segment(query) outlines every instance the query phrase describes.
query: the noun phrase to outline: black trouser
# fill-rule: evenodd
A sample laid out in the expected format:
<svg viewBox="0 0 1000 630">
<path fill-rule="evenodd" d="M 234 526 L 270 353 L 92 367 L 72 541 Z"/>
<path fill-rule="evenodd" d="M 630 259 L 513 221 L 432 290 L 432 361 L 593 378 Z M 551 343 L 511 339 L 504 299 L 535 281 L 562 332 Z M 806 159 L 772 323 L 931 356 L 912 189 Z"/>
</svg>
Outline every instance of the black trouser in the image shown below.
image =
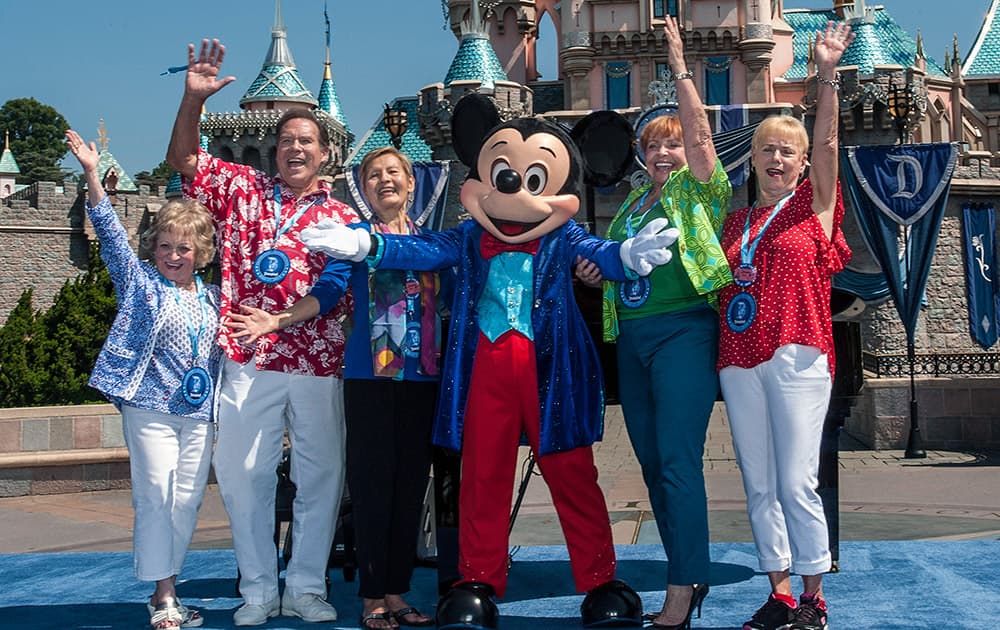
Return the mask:
<svg viewBox="0 0 1000 630">
<path fill-rule="evenodd" d="M 379 599 L 388 594 L 401 594 L 409 591 L 416 551 L 420 512 L 428 480 L 431 457 L 431 431 L 439 383 L 389 380 L 345 379 L 344 390 L 347 433 L 347 477 L 352 504 L 359 571 L 359 594 L 364 598 Z"/>
</svg>

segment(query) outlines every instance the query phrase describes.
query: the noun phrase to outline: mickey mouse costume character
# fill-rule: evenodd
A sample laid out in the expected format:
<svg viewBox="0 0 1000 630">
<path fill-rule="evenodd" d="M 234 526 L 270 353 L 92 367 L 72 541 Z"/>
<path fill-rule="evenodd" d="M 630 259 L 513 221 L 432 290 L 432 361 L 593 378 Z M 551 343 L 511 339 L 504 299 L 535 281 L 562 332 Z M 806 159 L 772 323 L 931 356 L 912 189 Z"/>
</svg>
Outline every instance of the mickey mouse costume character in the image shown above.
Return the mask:
<svg viewBox="0 0 1000 630">
<path fill-rule="evenodd" d="M 433 270 L 455 266 L 458 271 L 434 437 L 435 444 L 463 452 L 459 507 L 460 582 L 440 600 L 437 612 L 438 628 L 496 629 L 499 615 L 492 597 L 504 595 L 507 580 L 509 515 L 519 440 L 525 434 L 553 498 L 568 547 L 576 588 L 587 593 L 581 609 L 584 626 L 641 625 L 642 601 L 626 583 L 615 579 L 616 560 L 607 508 L 597 480 L 591 445 L 603 435 L 603 386 L 597 353 L 572 294 L 572 267 L 578 256 L 596 262 L 605 278 L 622 281 L 645 274 L 670 260 L 669 247 L 679 234 L 662 219 L 623 243 L 593 237 L 571 219 L 579 209 L 582 182 L 605 185 L 619 181 L 632 156 L 632 130 L 625 118 L 609 110 L 591 113 L 567 133 L 560 125 L 538 118 L 518 118 L 502 124 L 492 99 L 476 94 L 457 102 L 452 119 L 452 138 L 457 155 L 471 169 L 459 197 L 473 219 L 448 231 L 409 236 L 378 234 L 324 222 L 302 234 L 307 246 L 340 259 L 365 260 L 380 268 Z"/>
</svg>

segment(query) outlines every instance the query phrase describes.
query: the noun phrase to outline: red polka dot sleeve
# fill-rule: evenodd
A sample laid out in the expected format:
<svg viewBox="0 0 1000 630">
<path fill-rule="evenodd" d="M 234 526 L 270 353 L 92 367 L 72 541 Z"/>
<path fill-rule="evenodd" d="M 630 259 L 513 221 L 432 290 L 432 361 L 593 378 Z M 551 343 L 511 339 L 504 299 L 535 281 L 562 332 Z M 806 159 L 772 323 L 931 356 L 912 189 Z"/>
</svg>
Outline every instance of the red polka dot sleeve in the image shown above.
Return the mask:
<svg viewBox="0 0 1000 630">
<path fill-rule="evenodd" d="M 834 369 L 834 351 L 830 303 L 831 276 L 843 269 L 851 254 L 841 229 L 844 209 L 839 182 L 837 188 L 832 240 L 828 238 L 812 208 L 813 192 L 810 181 L 806 179 L 798 187 L 793 196 L 777 215 L 763 235 L 755 253 L 753 264 L 757 269 L 757 280 L 746 290 L 733 283 L 720 291 L 721 336 L 718 369 L 733 366 L 751 368 L 770 359 L 779 347 L 792 343 L 817 347 L 829 356 L 831 377 Z M 728 216 L 723 228 L 722 245 L 731 268 L 736 269 L 740 263 L 740 245 L 747 214 L 751 212 L 751 240 L 758 234 L 773 206 L 763 208 L 744 208 Z M 736 333 L 726 323 L 726 311 L 734 296 L 744 290 L 751 294 L 757 305 L 757 316 L 745 331 Z"/>
</svg>

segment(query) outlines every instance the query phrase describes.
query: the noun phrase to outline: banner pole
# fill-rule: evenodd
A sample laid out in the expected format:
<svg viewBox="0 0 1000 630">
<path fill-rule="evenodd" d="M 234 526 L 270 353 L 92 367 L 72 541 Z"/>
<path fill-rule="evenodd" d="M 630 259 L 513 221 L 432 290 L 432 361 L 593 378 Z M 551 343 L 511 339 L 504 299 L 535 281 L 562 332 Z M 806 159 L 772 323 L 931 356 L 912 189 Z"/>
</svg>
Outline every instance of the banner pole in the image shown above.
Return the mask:
<svg viewBox="0 0 1000 630">
<path fill-rule="evenodd" d="M 912 331 L 907 331 L 907 352 L 909 364 L 910 392 L 910 428 L 904 457 L 908 459 L 915 459 L 926 458 L 926 453 L 923 447 L 919 424 L 918 403 L 915 388 L 915 345 Z M 909 248 L 909 230 L 904 228 L 904 248 L 906 259 L 907 278 L 911 278 L 911 270 L 912 260 Z"/>
</svg>

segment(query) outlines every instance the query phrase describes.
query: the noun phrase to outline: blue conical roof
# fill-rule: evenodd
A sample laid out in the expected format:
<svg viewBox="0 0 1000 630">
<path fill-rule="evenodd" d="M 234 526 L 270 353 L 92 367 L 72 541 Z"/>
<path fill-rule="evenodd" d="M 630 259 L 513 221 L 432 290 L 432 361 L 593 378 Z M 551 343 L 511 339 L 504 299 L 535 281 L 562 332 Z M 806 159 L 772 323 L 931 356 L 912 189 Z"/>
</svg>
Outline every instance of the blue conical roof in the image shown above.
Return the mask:
<svg viewBox="0 0 1000 630">
<path fill-rule="evenodd" d="M 13 154 L 9 148 L 9 131 L 5 138 L 5 143 L 3 152 L 0 156 L 0 174 L 20 174 L 19 166 L 18 166 Z"/>
<path fill-rule="evenodd" d="M 272 28 L 272 41 L 261 70 L 240 101 L 241 108 L 252 102 L 267 102 L 271 101 L 304 103 L 313 106 L 317 105 L 316 99 L 300 78 L 287 43 L 286 30 L 281 19 L 281 5 L 279 0 L 276 6 L 275 24 Z"/>
<path fill-rule="evenodd" d="M 328 60 L 325 64 L 324 77 L 319 92 L 318 105 L 320 109 L 326 112 L 333 118 L 342 124 L 349 133 L 350 129 L 348 125 L 341 106 L 332 77 L 330 62 Z"/>
<path fill-rule="evenodd" d="M 484 83 L 491 83 L 498 80 L 507 81 L 508 78 L 486 34 L 478 32 L 471 32 L 463 34 L 460 46 L 452 62 L 444 81 L 445 86 L 450 85 L 453 81 L 474 80 Z"/>
<path fill-rule="evenodd" d="M 460 46 L 444 80 L 445 87 L 456 81 L 479 81 L 485 86 L 490 86 L 497 80 L 507 81 L 508 78 L 489 40 L 487 26 L 481 18 L 478 2 L 471 2 L 471 17 L 461 25 L 462 36 Z"/>
<path fill-rule="evenodd" d="M 137 192 L 138 188 L 134 182 L 110 151 L 105 148 L 99 153 L 98 174 L 103 183 L 110 170 L 114 170 L 117 177 L 116 191 L 120 192 Z M 81 178 L 78 188 L 81 190 L 87 190 L 88 188 L 85 178 Z"/>
<path fill-rule="evenodd" d="M 917 43 L 891 16 L 883 6 L 870 7 L 869 20 L 852 21 L 852 29 L 856 36 L 854 41 L 844 54 L 840 62 L 840 66 L 857 65 L 861 74 L 872 74 L 875 65 L 900 65 L 906 67 L 914 65 L 917 52 Z M 794 58 L 792 66 L 785 72 L 784 77 L 790 79 L 800 79 L 808 76 L 809 43 L 814 40 L 816 32 L 825 29 L 827 22 L 839 20 L 834 10 L 786 9 L 783 14 L 785 21 L 794 29 L 793 50 Z M 947 72 L 930 57 L 926 57 L 928 74 L 947 77 Z"/>
<path fill-rule="evenodd" d="M 1000 75 L 1000 15 L 998 15 L 998 7 L 1000 0 L 993 0 L 975 41 L 962 67 L 962 75 L 968 77 L 980 77 L 990 75 Z"/>
</svg>

